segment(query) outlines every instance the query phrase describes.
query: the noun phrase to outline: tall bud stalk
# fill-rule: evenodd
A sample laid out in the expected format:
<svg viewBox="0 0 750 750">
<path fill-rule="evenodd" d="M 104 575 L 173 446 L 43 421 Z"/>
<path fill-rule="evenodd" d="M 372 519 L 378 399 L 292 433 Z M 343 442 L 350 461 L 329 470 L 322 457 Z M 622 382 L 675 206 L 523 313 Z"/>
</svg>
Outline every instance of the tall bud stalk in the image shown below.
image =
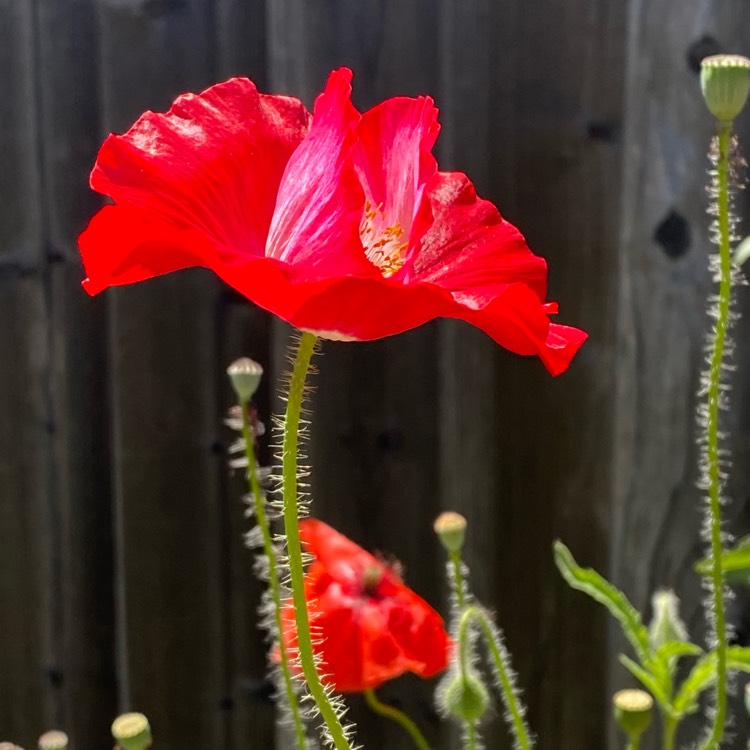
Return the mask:
<svg viewBox="0 0 750 750">
<path fill-rule="evenodd" d="M 720 445 L 719 412 L 728 408 L 728 386 L 722 376 L 727 367 L 725 359 L 731 348 L 729 329 L 735 317 L 731 310 L 731 292 L 734 273 L 731 256 L 731 248 L 736 220 L 732 212 L 731 192 L 733 171 L 733 158 L 737 161 L 736 140 L 732 134 L 734 119 L 744 107 L 750 85 L 750 60 L 737 56 L 721 56 L 706 58 L 702 65 L 701 83 L 705 101 L 717 121 L 717 132 L 709 152 L 712 164 L 711 183 L 708 190 L 711 201 L 709 212 L 716 216 L 710 237 L 718 247 L 718 253 L 710 258 L 709 266 L 719 290 L 709 309 L 709 314 L 715 321 L 710 337 L 707 369 L 702 378 L 701 394 L 706 400 L 698 408 L 698 421 L 703 431 L 700 487 L 707 492 L 705 532 L 710 546 L 711 575 L 709 579 L 710 600 L 707 612 L 715 643 L 717 664 L 713 723 L 700 750 L 715 750 L 724 735 L 727 713 L 727 644 L 725 598 L 727 594 L 722 563 L 723 534 L 721 512 L 726 475 L 727 454 Z"/>
<path fill-rule="evenodd" d="M 292 727 L 297 750 L 307 750 L 310 746 L 306 736 L 305 727 L 299 703 L 287 647 L 282 630 L 282 610 L 285 592 L 280 578 L 278 554 L 273 538 L 266 505 L 266 497 L 260 484 L 255 446 L 256 434 L 251 418 L 249 404 L 259 385 L 263 371 L 259 364 L 247 358 L 242 358 L 230 365 L 227 372 L 238 400 L 239 414 L 238 427 L 242 437 L 241 444 L 245 460 L 238 463 L 245 466 L 250 491 L 249 502 L 257 523 L 254 532 L 247 535 L 248 545 L 252 539 L 260 543 L 259 564 L 255 566 L 259 576 L 269 586 L 264 595 L 260 609 L 261 625 L 266 631 L 271 641 L 278 644 L 279 664 L 273 672 L 282 719 Z"/>
</svg>

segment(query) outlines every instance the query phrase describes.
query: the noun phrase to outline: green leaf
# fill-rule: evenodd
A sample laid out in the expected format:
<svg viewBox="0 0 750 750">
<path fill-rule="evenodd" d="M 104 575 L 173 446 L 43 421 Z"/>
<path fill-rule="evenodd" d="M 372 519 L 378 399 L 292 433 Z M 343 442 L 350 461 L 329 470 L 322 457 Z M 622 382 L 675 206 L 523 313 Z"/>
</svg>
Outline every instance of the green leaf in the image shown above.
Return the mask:
<svg viewBox="0 0 750 750">
<path fill-rule="evenodd" d="M 653 696 L 660 705 L 665 713 L 676 718 L 676 714 L 663 687 L 657 677 L 625 655 L 621 654 L 618 657 L 621 664 L 640 682 Z"/>
<path fill-rule="evenodd" d="M 591 568 L 584 569 L 579 566 L 566 546 L 558 540 L 554 544 L 554 555 L 556 564 L 567 583 L 573 588 L 583 592 L 605 606 L 621 625 L 623 632 L 633 647 L 641 663 L 647 663 L 651 656 L 651 652 L 647 628 L 642 624 L 640 613 L 636 610 L 623 593 Z"/>
<path fill-rule="evenodd" d="M 658 648 L 650 661 L 644 664 L 663 688 L 666 694 L 671 695 L 675 670 L 680 658 L 687 656 L 700 656 L 704 651 L 698 646 L 687 641 L 674 640 L 665 642 Z"/>
<path fill-rule="evenodd" d="M 736 543 L 734 547 L 722 553 L 722 564 L 727 582 L 733 585 L 741 584 L 750 585 L 750 536 L 745 536 Z M 695 564 L 695 570 L 701 575 L 707 577 L 713 574 L 710 558 L 704 558 Z"/>
<path fill-rule="evenodd" d="M 701 693 L 712 686 L 716 679 L 716 652 L 711 652 L 699 659 L 681 686 L 673 702 L 674 709 L 681 715 L 693 713 L 698 709 L 698 700 Z M 737 671 L 750 672 L 750 648 L 732 646 L 727 649 L 727 667 L 729 671 Z"/>
<path fill-rule="evenodd" d="M 689 642 L 681 641 L 668 641 L 660 646 L 656 653 L 656 658 L 665 659 L 680 658 L 686 656 L 700 656 L 704 651 L 697 645 Z"/>
</svg>

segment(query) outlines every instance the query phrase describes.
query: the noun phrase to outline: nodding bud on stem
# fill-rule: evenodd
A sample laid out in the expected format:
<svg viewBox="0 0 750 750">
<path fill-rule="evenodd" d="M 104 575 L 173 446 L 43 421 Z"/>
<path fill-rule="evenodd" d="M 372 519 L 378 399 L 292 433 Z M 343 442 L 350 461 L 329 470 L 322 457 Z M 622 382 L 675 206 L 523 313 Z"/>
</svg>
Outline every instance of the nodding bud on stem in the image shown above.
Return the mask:
<svg viewBox="0 0 750 750">
<path fill-rule="evenodd" d="M 485 686 L 475 671 L 471 670 L 462 675 L 457 674 L 443 687 L 439 696 L 439 701 L 450 714 L 461 721 L 473 723 L 481 719 L 489 705 L 489 695 Z"/>
<path fill-rule="evenodd" d="M 653 699 L 649 693 L 639 689 L 628 689 L 619 691 L 613 696 L 614 714 L 617 723 L 630 740 L 637 739 L 648 727 L 651 721 L 653 705 Z"/>
<path fill-rule="evenodd" d="M 227 372 L 231 381 L 234 390 L 241 404 L 248 403 L 258 389 L 263 373 L 263 369 L 260 364 L 249 358 L 244 357 L 235 361 L 228 367 Z"/>
<path fill-rule="evenodd" d="M 701 65 L 701 86 L 705 102 L 709 110 L 720 123 L 729 124 L 738 116 L 744 107 L 750 91 L 750 58 L 738 55 L 715 55 L 703 59 Z"/>
<path fill-rule="evenodd" d="M 151 747 L 152 741 L 151 730 L 147 717 L 140 713 L 128 713 L 120 715 L 116 718 L 111 727 L 112 735 L 116 741 L 121 750 L 145 750 Z"/>
<path fill-rule="evenodd" d="M 449 552 L 459 552 L 463 546 L 467 524 L 466 518 L 460 514 L 452 511 L 447 511 L 440 514 L 434 523 L 433 528 L 445 549 Z"/>
<path fill-rule="evenodd" d="M 38 746 L 39 750 L 67 750 L 69 741 L 68 737 L 64 732 L 56 730 L 52 730 L 43 734 L 38 741 Z"/>
<path fill-rule="evenodd" d="M 663 589 L 655 592 L 652 598 L 653 615 L 649 627 L 649 640 L 653 648 L 657 649 L 669 641 L 688 641 L 688 635 L 686 627 L 679 615 L 679 600 L 672 590 Z"/>
</svg>

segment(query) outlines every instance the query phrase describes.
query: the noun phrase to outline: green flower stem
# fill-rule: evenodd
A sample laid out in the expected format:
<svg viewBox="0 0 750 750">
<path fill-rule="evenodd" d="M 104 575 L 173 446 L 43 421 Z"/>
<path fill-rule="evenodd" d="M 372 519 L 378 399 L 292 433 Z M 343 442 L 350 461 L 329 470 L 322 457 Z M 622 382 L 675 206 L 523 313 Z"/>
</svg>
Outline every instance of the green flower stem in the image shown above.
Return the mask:
<svg viewBox="0 0 750 750">
<path fill-rule="evenodd" d="M 283 430 L 282 458 L 283 510 L 292 596 L 295 613 L 299 660 L 307 686 L 319 710 L 336 750 L 351 750 L 345 731 L 322 683 L 316 668 L 310 630 L 309 617 L 304 589 L 304 576 L 297 503 L 298 495 L 297 459 L 299 438 L 299 426 L 306 379 L 317 338 L 314 334 L 303 332 L 300 337 L 289 386 L 287 406 Z"/>
<path fill-rule="evenodd" d="M 257 523 L 262 535 L 264 552 L 269 566 L 268 583 L 274 606 L 274 617 L 278 639 L 280 662 L 285 693 L 292 719 L 296 743 L 299 750 L 305 750 L 307 746 L 304 726 L 294 686 L 289 663 L 288 650 L 282 635 L 282 596 L 278 570 L 278 563 L 265 506 L 265 500 L 257 475 L 257 463 L 254 447 L 254 438 L 250 426 L 250 419 L 248 403 L 240 403 L 242 418 L 242 433 L 248 465 L 248 477 Z"/>
<path fill-rule="evenodd" d="M 731 124 L 720 123 L 718 133 L 719 157 L 717 167 L 720 280 L 717 317 L 709 370 L 709 382 L 707 398 L 708 414 L 706 430 L 707 453 L 708 492 L 710 519 L 711 559 L 711 572 L 715 625 L 717 665 L 715 692 L 715 714 L 710 734 L 702 746 L 702 750 L 714 750 L 723 737 L 727 711 L 727 644 L 724 595 L 724 573 L 722 564 L 721 511 L 720 502 L 721 482 L 720 475 L 718 430 L 721 369 L 728 329 L 731 286 L 730 228 L 729 211 L 729 158 L 731 135 Z"/>
<path fill-rule="evenodd" d="M 459 611 L 463 611 L 466 605 L 466 598 L 462 570 L 462 563 L 460 551 L 451 551 L 450 556 L 452 583 Z M 459 639 L 459 668 L 461 680 L 466 684 L 467 678 L 469 656 L 468 651 L 469 645 L 468 640 Z M 466 750 L 476 750 L 477 740 L 477 733 L 476 722 L 466 720 L 464 724 L 466 735 Z"/>
<path fill-rule="evenodd" d="M 492 626 L 484 610 L 476 606 L 470 606 L 463 611 L 459 623 L 459 635 L 461 670 L 462 676 L 468 668 L 469 628 L 473 622 L 479 625 L 487 644 L 496 669 L 496 674 L 500 682 L 506 705 L 511 718 L 511 727 L 518 746 L 522 750 L 531 750 L 531 744 L 525 724 L 513 688 L 509 672 L 509 668 L 506 664 L 500 646 L 496 641 Z"/>
<path fill-rule="evenodd" d="M 627 750 L 639 750 L 640 746 L 640 737 L 632 737 L 628 739 Z"/>
<path fill-rule="evenodd" d="M 381 702 L 376 695 L 373 689 L 364 690 L 364 697 L 369 707 L 375 712 L 398 723 L 410 736 L 415 746 L 421 750 L 430 750 L 429 745 L 417 726 L 405 713 L 394 707 Z"/>
<path fill-rule="evenodd" d="M 677 719 L 670 716 L 665 713 L 663 716 L 663 750 L 674 750 L 675 740 L 675 735 L 678 723 Z"/>
<path fill-rule="evenodd" d="M 465 596 L 463 576 L 461 568 L 461 555 L 459 551 L 454 551 L 450 553 L 450 558 L 453 571 L 453 584 L 456 595 L 459 608 L 462 609 L 466 606 Z"/>
</svg>

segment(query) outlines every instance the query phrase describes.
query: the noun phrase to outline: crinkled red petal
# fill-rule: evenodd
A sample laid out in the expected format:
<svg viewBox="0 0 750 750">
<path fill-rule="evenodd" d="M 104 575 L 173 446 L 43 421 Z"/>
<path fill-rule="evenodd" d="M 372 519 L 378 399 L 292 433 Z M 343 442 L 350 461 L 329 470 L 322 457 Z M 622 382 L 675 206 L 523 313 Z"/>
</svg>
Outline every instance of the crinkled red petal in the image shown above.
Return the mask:
<svg viewBox="0 0 750 750">
<path fill-rule="evenodd" d="M 542 302 L 546 294 L 547 265 L 544 259 L 532 253 L 518 229 L 503 219 L 496 207 L 490 202 L 479 198 L 471 182 L 462 172 L 438 172 L 432 178 L 425 189 L 425 203 L 429 205 L 432 216 L 432 223 L 421 239 L 420 246 L 411 263 L 400 275 L 410 282 L 432 282 L 452 292 L 461 292 L 468 296 L 480 290 L 485 294 L 477 302 L 476 307 L 486 306 L 493 287 L 522 282 L 532 289 Z"/>
<path fill-rule="evenodd" d="M 201 232 L 207 240 L 227 253 L 240 256 L 263 255 L 280 182 L 289 159 L 308 131 L 310 115 L 299 100 L 288 97 L 260 95 L 248 79 L 232 79 L 197 94 L 181 95 L 166 114 L 146 112 L 124 136 L 110 135 L 101 148 L 91 178 L 92 188 L 109 196 L 118 204 L 143 211 L 140 224 L 156 223 L 162 232 L 170 225 L 181 240 L 185 231 Z M 111 283 L 127 283 L 121 280 L 91 279 L 91 287 L 103 288 Z M 155 259 L 154 263 L 169 271 L 168 262 Z M 106 243 L 96 252 L 108 254 Z"/>
</svg>

